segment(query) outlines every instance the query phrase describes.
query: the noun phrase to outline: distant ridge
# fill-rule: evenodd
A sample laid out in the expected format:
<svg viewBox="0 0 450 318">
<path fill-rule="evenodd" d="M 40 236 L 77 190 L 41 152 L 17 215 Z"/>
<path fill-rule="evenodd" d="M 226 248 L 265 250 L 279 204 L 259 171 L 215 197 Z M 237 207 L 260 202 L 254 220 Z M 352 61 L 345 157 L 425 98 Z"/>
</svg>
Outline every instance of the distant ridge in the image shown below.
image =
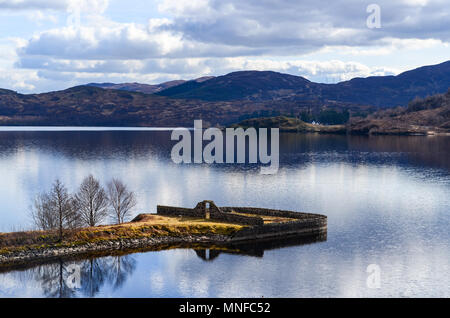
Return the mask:
<svg viewBox="0 0 450 318">
<path fill-rule="evenodd" d="M 216 77 L 205 82 L 189 82 L 164 90 L 157 94 L 164 96 L 175 98 L 196 99 L 211 101 L 252 100 L 258 101 L 275 99 L 288 96 L 295 92 L 310 92 L 311 86 L 317 85 L 302 77 L 270 71 L 238 71 L 222 76 Z"/>
<path fill-rule="evenodd" d="M 169 88 L 186 83 L 182 79 L 177 81 L 172 81 L 154 85 L 135 83 L 122 83 L 118 84 L 110 83 L 90 83 L 85 86 L 96 87 L 106 89 L 113 89 L 127 91 L 139 92 L 143 93 L 150 94 L 156 93 Z"/>
<path fill-rule="evenodd" d="M 0 89 L 0 125 L 68 125 L 83 126 L 87 125 L 100 126 L 157 126 L 164 127 L 191 126 L 195 119 L 203 119 L 205 126 L 223 126 L 254 118 L 284 116 L 303 118 L 326 116 L 345 118 L 346 112 L 352 117 L 364 117 L 380 108 L 387 108 L 400 105 L 405 106 L 417 97 L 423 97 L 445 93 L 450 86 L 450 61 L 437 65 L 423 67 L 394 76 L 359 78 L 336 84 L 322 84 L 312 82 L 302 77 L 268 71 L 243 71 L 212 78 L 208 77 L 180 83 L 181 81 L 151 85 L 135 83 L 125 84 L 115 84 L 107 83 L 73 87 L 62 91 L 39 94 L 19 94 L 10 90 Z M 432 118 L 439 113 L 434 110 L 416 116 L 426 115 L 430 123 Z M 156 89 L 164 89 L 155 94 L 147 93 Z"/>
<path fill-rule="evenodd" d="M 405 72 L 397 76 L 382 76 L 363 78 L 357 78 L 336 84 L 324 84 L 311 82 L 303 77 L 268 71 L 246 71 L 236 72 L 214 78 L 205 82 L 188 82 L 163 90 L 156 94 L 173 98 L 194 99 L 209 101 L 225 101 L 246 100 L 257 101 L 280 100 L 301 101 L 306 100 L 333 101 L 375 106 L 384 108 L 393 107 L 400 105 L 405 106 L 408 102 L 417 97 L 422 98 L 436 94 L 445 93 L 450 86 L 450 60 L 437 65 L 426 66 Z"/>
<path fill-rule="evenodd" d="M 153 94 L 174 87 L 178 86 L 187 82 L 202 83 L 214 77 L 202 77 L 191 81 L 179 80 L 170 81 L 159 84 L 154 85 L 137 83 L 122 83 L 118 84 L 112 83 L 90 83 L 85 86 L 96 87 L 106 89 L 111 89 L 127 91 L 135 92 L 139 92 L 147 94 Z"/>
<path fill-rule="evenodd" d="M 0 125 L 63 126 L 131 126 L 154 127 L 191 127 L 196 119 L 202 118 L 204 126 L 220 126 L 232 124 L 240 121 L 244 118 L 282 114 L 298 113 L 303 110 L 311 108 L 318 108 L 322 109 L 322 105 L 313 102 L 297 104 L 286 102 L 276 102 L 258 103 L 250 101 L 224 102 L 215 102 L 181 99 L 174 99 L 153 94 L 112 89 L 106 89 L 90 86 L 77 86 L 65 90 L 39 94 L 30 94 L 26 95 L 7 90 L 0 90 Z M 330 107 L 336 110 L 345 109 L 352 109 L 352 105 L 333 103 Z M 364 111 L 364 107 L 354 106 L 354 111 Z"/>
</svg>

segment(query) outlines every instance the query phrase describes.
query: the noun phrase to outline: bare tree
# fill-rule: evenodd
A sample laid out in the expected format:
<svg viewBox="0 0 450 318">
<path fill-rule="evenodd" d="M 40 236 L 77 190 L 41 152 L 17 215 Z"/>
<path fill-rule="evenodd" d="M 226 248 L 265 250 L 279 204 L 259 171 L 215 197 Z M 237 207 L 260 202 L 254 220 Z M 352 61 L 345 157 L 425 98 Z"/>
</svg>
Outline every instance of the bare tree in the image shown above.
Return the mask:
<svg viewBox="0 0 450 318">
<path fill-rule="evenodd" d="M 105 191 L 101 186 L 98 180 L 91 175 L 90 175 L 84 179 L 75 197 L 75 205 L 80 217 L 80 219 L 84 225 L 93 227 L 98 225 L 105 220 L 108 214 L 108 204 L 109 204 L 107 195 Z"/>
<path fill-rule="evenodd" d="M 119 224 L 124 223 L 127 219 L 132 210 L 137 204 L 135 196 L 133 192 L 128 190 L 127 186 L 121 181 L 117 179 L 113 179 L 108 185 L 108 194 L 109 200 L 111 207 L 110 213 L 112 218 Z"/>
<path fill-rule="evenodd" d="M 32 211 L 32 216 L 34 223 L 38 229 L 45 230 L 53 230 L 57 228 L 57 215 L 53 211 L 51 207 L 49 194 L 43 193 L 38 195 L 35 199 L 34 204 Z"/>
<path fill-rule="evenodd" d="M 44 193 L 38 196 L 34 205 L 33 216 L 36 226 L 43 230 L 58 230 L 59 234 L 59 239 L 63 239 L 63 233 L 64 229 L 75 228 L 79 225 L 79 219 L 75 209 L 74 208 L 74 200 L 60 180 L 56 180 L 53 185 L 49 193 Z"/>
</svg>

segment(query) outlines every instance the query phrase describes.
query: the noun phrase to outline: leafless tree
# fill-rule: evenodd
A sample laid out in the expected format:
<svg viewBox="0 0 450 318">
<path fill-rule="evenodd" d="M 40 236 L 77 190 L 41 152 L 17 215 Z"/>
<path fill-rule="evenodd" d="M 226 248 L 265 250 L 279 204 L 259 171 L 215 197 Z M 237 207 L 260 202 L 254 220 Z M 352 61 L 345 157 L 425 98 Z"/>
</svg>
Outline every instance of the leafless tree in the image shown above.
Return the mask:
<svg viewBox="0 0 450 318">
<path fill-rule="evenodd" d="M 104 221 L 108 214 L 108 198 L 106 192 L 100 184 L 98 180 L 91 175 L 90 175 L 84 179 L 75 197 L 75 205 L 81 221 L 84 225 L 93 227 L 98 225 Z"/>
<path fill-rule="evenodd" d="M 128 190 L 127 186 L 121 181 L 117 179 L 113 179 L 108 185 L 108 196 L 111 208 L 110 213 L 112 218 L 119 224 L 124 223 L 127 219 L 132 210 L 137 204 L 134 192 Z"/>
<path fill-rule="evenodd" d="M 36 226 L 43 230 L 58 230 L 59 235 L 59 239 L 62 239 L 64 229 L 71 229 L 76 228 L 79 224 L 79 219 L 74 206 L 74 200 L 60 180 L 56 180 L 53 185 L 49 193 L 44 193 L 38 196 L 35 202 L 33 212 L 33 217 Z"/>
<path fill-rule="evenodd" d="M 37 196 L 34 202 L 34 205 L 32 211 L 32 216 L 34 223 L 38 229 L 43 230 L 52 230 L 56 229 L 58 224 L 56 215 L 53 211 L 51 207 L 49 195 L 46 193 L 42 193 Z"/>
</svg>

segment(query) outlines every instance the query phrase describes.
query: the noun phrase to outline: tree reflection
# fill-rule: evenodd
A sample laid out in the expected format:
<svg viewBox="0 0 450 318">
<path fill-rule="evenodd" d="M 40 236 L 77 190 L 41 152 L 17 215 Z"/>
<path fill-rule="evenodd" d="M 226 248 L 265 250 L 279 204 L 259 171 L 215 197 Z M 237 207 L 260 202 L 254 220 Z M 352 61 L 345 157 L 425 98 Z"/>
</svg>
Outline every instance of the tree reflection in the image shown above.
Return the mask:
<svg viewBox="0 0 450 318">
<path fill-rule="evenodd" d="M 40 266 L 32 270 L 34 278 L 41 286 L 43 292 L 46 297 L 53 298 L 96 297 L 100 292 L 106 283 L 110 284 L 113 291 L 122 287 L 128 278 L 134 271 L 136 267 L 136 261 L 132 255 L 116 256 L 101 258 L 93 258 L 77 262 L 67 262 L 61 259 L 54 263 Z M 80 267 L 80 284 L 79 288 L 73 288 L 69 282 L 74 272 L 70 268 L 74 265 Z"/>
<path fill-rule="evenodd" d="M 99 292 L 101 288 L 104 284 L 108 273 L 109 266 L 109 262 L 107 258 L 102 259 L 91 259 L 84 261 L 81 270 L 81 288 L 80 290 L 83 295 L 87 297 L 95 297 Z"/>
<path fill-rule="evenodd" d="M 126 255 L 124 256 L 120 256 L 112 257 L 112 264 L 111 269 L 109 273 L 109 280 L 112 284 L 114 290 L 118 289 L 123 286 L 128 277 L 133 273 L 136 267 L 136 261 L 134 257 L 130 255 Z"/>
<path fill-rule="evenodd" d="M 67 270 L 67 263 L 66 265 L 62 259 L 57 262 L 49 265 L 40 266 L 35 269 L 35 273 L 36 280 L 41 284 L 43 292 L 46 297 L 55 298 L 68 298 L 75 297 L 76 291 L 68 286 L 68 278 L 70 274 Z"/>
</svg>

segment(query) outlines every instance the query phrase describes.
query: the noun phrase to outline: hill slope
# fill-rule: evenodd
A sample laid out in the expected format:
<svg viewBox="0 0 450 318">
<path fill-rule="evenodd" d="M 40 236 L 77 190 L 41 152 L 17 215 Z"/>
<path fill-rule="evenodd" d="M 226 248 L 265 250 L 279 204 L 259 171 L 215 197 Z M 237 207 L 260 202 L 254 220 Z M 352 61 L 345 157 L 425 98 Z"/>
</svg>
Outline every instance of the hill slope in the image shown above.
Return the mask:
<svg viewBox="0 0 450 318">
<path fill-rule="evenodd" d="M 154 85 L 135 83 L 123 83 L 119 84 L 109 83 L 90 83 L 85 86 L 96 87 L 106 89 L 111 89 L 138 92 L 149 94 L 153 94 L 172 87 L 174 86 L 181 85 L 187 81 L 180 80 L 178 81 L 172 81 Z"/>
<path fill-rule="evenodd" d="M 348 126 L 350 132 L 357 134 L 419 134 L 442 133 L 450 133 L 450 88 L 446 94 L 435 95 L 424 99 L 417 99 L 413 101 L 405 108 L 380 111 L 363 119 L 357 118 L 351 120 Z"/>
<path fill-rule="evenodd" d="M 395 76 L 358 79 L 331 85 L 314 83 L 300 77 L 273 72 L 238 72 L 215 78 L 198 79 L 180 84 L 163 91 L 158 95 L 127 91 L 138 87 L 124 87 L 120 90 L 114 89 L 106 89 L 90 86 L 80 86 L 61 91 L 39 94 L 24 95 L 8 90 L 0 89 L 0 125 L 48 125 L 109 126 L 159 126 L 163 127 L 184 126 L 191 127 L 195 119 L 203 119 L 206 125 L 227 125 L 236 123 L 247 119 L 285 115 L 291 117 L 299 117 L 308 122 L 301 114 L 314 115 L 335 112 L 357 116 L 365 116 L 376 108 L 368 105 L 394 106 L 401 103 L 405 105 L 416 96 L 427 95 L 431 92 L 445 90 L 450 86 L 450 61 L 439 65 L 421 68 Z M 436 115 L 440 123 L 442 115 L 436 109 L 426 109 L 423 114 L 429 120 Z M 97 84 L 107 87 L 114 84 Z M 433 127 L 437 124 L 430 122 Z M 329 123 L 342 123 L 334 121 Z M 327 121 L 318 120 L 323 123 Z"/>
<path fill-rule="evenodd" d="M 403 73 L 397 76 L 386 76 L 362 78 L 358 78 L 336 84 L 323 84 L 311 82 L 302 77 L 274 72 L 245 71 L 232 73 L 212 79 L 202 83 L 189 82 L 161 91 L 158 95 L 176 98 L 216 101 L 250 100 L 254 101 L 285 100 L 295 101 L 316 100 L 323 103 L 333 101 L 381 107 L 392 107 L 406 104 L 416 97 L 424 97 L 445 92 L 450 86 L 450 61 L 436 65 L 423 67 Z"/>
<path fill-rule="evenodd" d="M 196 99 L 212 101 L 249 100 L 259 101 L 276 99 L 280 97 L 285 97 L 295 92 L 297 94 L 301 91 L 306 91 L 308 94 L 313 92 L 309 89 L 309 85 L 316 86 L 305 78 L 296 76 L 269 71 L 242 71 L 232 73 L 214 78 L 208 81 L 200 83 L 196 82 L 190 82 L 162 91 L 158 95 L 175 98 Z"/>
<path fill-rule="evenodd" d="M 179 126 L 192 127 L 195 119 L 203 119 L 205 126 L 224 125 L 238 122 L 242 116 L 252 117 L 254 114 L 269 113 L 276 108 L 286 111 L 293 108 L 291 104 L 275 105 L 268 103 L 240 102 L 212 102 L 176 99 L 141 93 L 85 86 L 80 86 L 61 91 L 41 94 L 22 95 L 10 90 L 0 90 L 0 125 L 37 125 L 62 126 L 66 125 L 83 126 L 122 126 L 175 127 Z"/>
<path fill-rule="evenodd" d="M 188 82 L 201 83 L 210 79 L 214 77 L 203 77 L 189 81 L 182 80 L 178 80 L 170 81 L 159 84 L 154 85 L 137 83 L 121 83 L 117 84 L 113 83 L 90 83 L 85 86 L 96 87 L 106 89 L 111 89 L 127 91 L 134 92 L 139 92 L 147 94 L 153 94 L 170 88 L 175 87 Z"/>
<path fill-rule="evenodd" d="M 204 117 L 208 118 L 221 117 L 216 115 L 218 105 L 211 106 L 207 103 L 198 103 L 193 101 L 175 100 L 169 100 L 164 97 L 141 93 L 84 86 L 80 86 L 62 91 L 40 94 L 24 95 L 9 91 L 0 93 L 0 125 L 52 125 L 101 126 L 160 126 L 193 125 L 193 120 Z"/>
<path fill-rule="evenodd" d="M 65 90 L 41 94 L 22 95 L 10 90 L 0 90 L 0 125 L 42 125 L 109 126 L 119 126 L 174 127 L 179 126 L 192 127 L 195 119 L 203 119 L 205 126 L 228 125 L 249 118 L 287 114 L 294 114 L 319 106 L 313 102 L 296 103 L 281 101 L 256 102 L 252 101 L 222 101 L 218 102 L 178 99 L 173 99 L 157 95 L 85 86 L 79 86 Z M 352 109 L 352 106 L 335 103 L 329 106 L 335 109 Z M 355 111 L 360 111 L 368 108 L 354 106 Z"/>
<path fill-rule="evenodd" d="M 328 99 L 339 100 L 343 102 L 352 102 L 382 107 L 406 106 L 412 100 L 417 97 L 422 98 L 437 94 L 445 93 L 450 86 L 450 61 L 436 65 L 426 66 L 405 72 L 397 76 L 387 76 L 363 78 L 356 78 L 349 81 L 340 83 L 333 87 L 327 87 L 322 90 L 324 96 Z"/>
</svg>

